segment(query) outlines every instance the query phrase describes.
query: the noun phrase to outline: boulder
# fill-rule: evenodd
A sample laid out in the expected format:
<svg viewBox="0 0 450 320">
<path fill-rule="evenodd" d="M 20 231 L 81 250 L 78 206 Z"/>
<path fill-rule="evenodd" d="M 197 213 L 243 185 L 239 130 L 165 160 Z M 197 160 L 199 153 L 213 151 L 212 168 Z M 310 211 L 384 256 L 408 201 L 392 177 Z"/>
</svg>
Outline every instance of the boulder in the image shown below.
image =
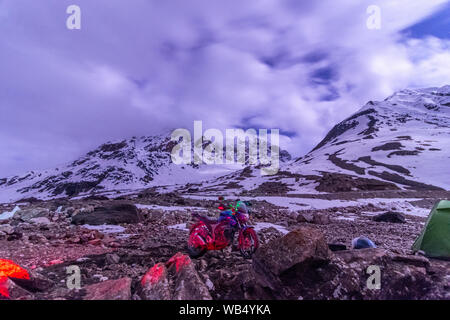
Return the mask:
<svg viewBox="0 0 450 320">
<path fill-rule="evenodd" d="M 105 258 L 107 263 L 110 264 L 118 264 L 120 261 L 120 256 L 114 253 L 109 253 L 111 254 L 106 254 Z"/>
<path fill-rule="evenodd" d="M 175 300 L 212 300 L 209 290 L 205 283 L 201 279 L 192 262 L 189 256 L 179 253 L 178 253 L 168 261 L 169 270 L 175 274 L 174 283 L 175 287 L 172 299 Z"/>
<path fill-rule="evenodd" d="M 212 300 L 208 287 L 200 277 L 191 259 L 186 255 L 181 253 L 177 253 L 165 263 L 157 263 L 145 274 L 140 283 L 140 287 L 137 294 L 144 300 Z"/>
<path fill-rule="evenodd" d="M 47 291 L 54 287 L 55 283 L 50 280 L 39 273 L 34 271 L 29 271 L 30 279 L 12 278 L 11 279 L 15 284 L 32 293 L 42 292 Z"/>
<path fill-rule="evenodd" d="M 361 267 L 372 265 L 379 264 L 384 264 L 389 257 L 388 251 L 384 249 L 370 248 L 365 249 L 355 250 L 350 250 L 335 252 L 335 258 L 338 258 L 342 260 L 346 263 L 353 266 L 363 266 Z"/>
<path fill-rule="evenodd" d="M 137 223 L 141 221 L 141 217 L 136 206 L 132 204 L 124 203 L 119 204 L 114 204 L 109 206 L 103 207 L 96 207 L 92 213 L 79 213 L 72 217 L 72 223 L 78 225 L 87 224 L 92 225 L 115 224 L 120 224 L 124 223 L 126 224 Z"/>
<path fill-rule="evenodd" d="M 10 235 L 14 233 L 14 227 L 8 224 L 4 224 L 6 225 L 0 225 L 0 232 L 2 232 L 7 235 Z"/>
<path fill-rule="evenodd" d="M 333 253 L 329 252 L 325 241 L 320 231 L 304 227 L 290 233 L 282 238 L 276 239 L 263 246 L 255 253 L 252 266 L 256 285 L 260 287 L 269 295 L 268 299 L 326 299 L 349 300 L 360 299 L 374 300 L 421 299 L 437 297 L 445 297 L 449 287 L 448 272 L 448 265 L 443 265 L 442 269 L 432 268 L 429 259 L 419 256 L 394 254 L 382 249 L 372 248 L 356 250 L 338 250 Z M 379 271 L 379 283 L 374 282 L 373 274 Z"/>
<path fill-rule="evenodd" d="M 171 290 L 169 284 L 168 272 L 164 263 L 157 263 L 151 268 L 147 272 L 142 279 L 140 283 L 141 287 L 139 291 L 139 296 L 144 300 L 170 300 L 172 295 L 171 294 Z"/>
<path fill-rule="evenodd" d="M 313 223 L 314 218 L 314 214 L 312 213 L 304 212 L 306 213 L 300 213 L 297 217 L 297 222 L 302 223 Z"/>
<path fill-rule="evenodd" d="M 86 293 L 84 297 L 85 300 L 131 300 L 131 286 L 132 280 L 126 277 L 116 280 L 109 280 L 95 284 L 85 287 Z"/>
<path fill-rule="evenodd" d="M 423 256 L 403 255 L 395 255 L 392 260 L 395 262 L 400 262 L 418 267 L 428 268 L 430 266 L 430 262 L 429 259 Z"/>
<path fill-rule="evenodd" d="M 3 300 L 33 300 L 34 298 L 33 294 L 18 285 L 10 279 L 6 278 L 1 278 L 0 281 L 0 301 Z"/>
<path fill-rule="evenodd" d="M 258 249 L 253 258 L 253 268 L 255 272 L 256 279 L 262 286 L 271 290 L 276 296 L 281 298 L 289 296 L 289 292 L 285 292 L 286 284 L 292 283 L 301 280 L 300 274 L 308 275 L 308 270 L 313 270 L 327 264 L 331 258 L 331 254 L 324 236 L 322 232 L 316 229 L 308 227 L 302 227 L 289 233 L 281 238 L 273 240 Z"/>
<path fill-rule="evenodd" d="M 18 219 L 22 221 L 27 222 L 34 218 L 45 217 L 49 216 L 49 209 L 45 208 L 38 207 L 36 208 L 24 209 L 19 211 L 15 214 L 14 219 Z"/>
<path fill-rule="evenodd" d="M 264 228 L 258 232 L 259 241 L 261 244 L 265 244 L 269 242 L 274 239 L 279 238 L 283 236 L 283 233 L 273 227 L 268 227 L 270 228 Z"/>
<path fill-rule="evenodd" d="M 316 212 L 313 216 L 313 223 L 316 224 L 322 225 L 326 225 L 331 223 L 331 220 L 328 214 L 324 213 Z"/>
<path fill-rule="evenodd" d="M 339 285 L 339 290 L 334 293 L 336 299 L 374 299 L 389 300 L 408 299 L 419 300 L 428 295 L 433 288 L 440 290 L 433 278 L 437 276 L 428 273 L 428 260 L 411 256 L 393 255 L 382 249 L 362 249 L 360 250 L 355 250 L 336 252 L 336 259 L 334 259 L 333 264 L 338 272 L 335 273 L 334 279 L 329 282 L 332 284 Z M 379 267 L 380 273 L 380 289 L 375 289 L 368 287 L 369 273 L 369 267 Z"/>
<path fill-rule="evenodd" d="M 4 259 L 0 259 L 0 299 L 26 299 L 24 300 L 32 299 L 32 295 L 26 290 L 15 283 L 14 279 L 20 280 L 21 279 L 26 280 L 30 280 L 30 275 L 28 271 L 20 266 L 14 262 L 10 260 Z"/>
<path fill-rule="evenodd" d="M 309 212 L 305 212 L 303 213 L 299 213 L 296 219 L 298 223 L 309 223 L 323 225 L 329 224 L 331 221 L 330 217 L 325 213 L 317 212 L 312 212 L 314 213 Z"/>
<path fill-rule="evenodd" d="M 405 223 L 406 221 L 405 215 L 401 213 L 397 212 L 389 211 L 390 212 L 383 213 L 378 215 L 373 218 L 374 221 L 379 222 L 399 223 Z"/>
<path fill-rule="evenodd" d="M 49 225 L 53 223 L 46 217 L 37 217 L 36 218 L 32 218 L 28 221 L 32 224 L 41 225 Z"/>
</svg>

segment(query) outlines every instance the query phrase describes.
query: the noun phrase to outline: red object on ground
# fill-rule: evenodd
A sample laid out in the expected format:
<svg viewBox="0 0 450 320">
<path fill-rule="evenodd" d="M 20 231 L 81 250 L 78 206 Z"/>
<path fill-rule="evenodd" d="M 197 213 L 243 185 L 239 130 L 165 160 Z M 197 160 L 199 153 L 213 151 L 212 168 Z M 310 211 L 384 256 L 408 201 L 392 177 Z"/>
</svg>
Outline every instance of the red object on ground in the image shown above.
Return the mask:
<svg viewBox="0 0 450 320">
<path fill-rule="evenodd" d="M 165 267 L 162 263 L 158 263 L 153 266 L 144 276 L 141 281 L 142 286 L 144 286 L 147 284 L 152 284 L 150 285 L 157 283 L 162 277 L 163 276 Z"/>
<path fill-rule="evenodd" d="M 190 258 L 186 255 L 181 253 L 178 253 L 168 260 L 167 264 L 169 267 L 173 265 L 177 266 L 176 267 L 176 272 L 178 273 L 185 265 L 189 265 L 191 262 Z"/>
<path fill-rule="evenodd" d="M 64 261 L 59 259 L 55 259 L 57 260 L 53 260 L 48 263 L 48 266 L 50 266 L 64 263 Z"/>
<path fill-rule="evenodd" d="M 26 279 L 30 279 L 29 273 L 26 270 L 15 263 L 13 261 L 4 259 L 0 259 L 0 295 L 9 298 L 9 294 L 8 289 L 6 285 L 8 278 Z"/>
<path fill-rule="evenodd" d="M 0 301 L 2 296 L 3 297 L 9 298 L 9 294 L 8 289 L 6 286 L 6 284 L 7 278 L 1 278 L 0 281 Z"/>
</svg>

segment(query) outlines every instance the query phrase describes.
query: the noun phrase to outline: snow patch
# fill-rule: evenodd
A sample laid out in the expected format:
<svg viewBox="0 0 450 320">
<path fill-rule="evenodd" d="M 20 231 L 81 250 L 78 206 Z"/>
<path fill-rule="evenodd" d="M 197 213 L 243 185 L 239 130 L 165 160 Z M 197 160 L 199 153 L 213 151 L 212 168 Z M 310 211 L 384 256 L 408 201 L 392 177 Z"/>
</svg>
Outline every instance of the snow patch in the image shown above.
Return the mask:
<svg viewBox="0 0 450 320">
<path fill-rule="evenodd" d="M 151 205 L 139 204 L 135 204 L 135 206 L 139 209 L 159 210 L 166 211 L 183 211 L 181 210 L 187 211 L 191 210 L 202 211 L 207 211 L 207 209 L 195 207 L 172 206 L 167 206 Z"/>
<path fill-rule="evenodd" d="M 101 225 L 97 226 L 87 225 L 82 225 L 83 228 L 90 230 L 96 230 L 103 233 L 108 234 L 121 233 L 125 231 L 126 230 L 124 227 L 115 225 Z"/>
<path fill-rule="evenodd" d="M 168 226 L 169 229 L 185 231 L 187 232 L 190 230 L 186 227 L 186 223 L 182 223 L 180 224 L 179 224 Z"/>
<path fill-rule="evenodd" d="M 258 222 L 257 224 L 256 222 L 254 228 L 256 232 L 262 231 L 263 229 L 274 228 L 278 231 L 282 233 L 284 235 L 290 232 L 285 227 L 271 223 L 263 222 Z"/>
<path fill-rule="evenodd" d="M 13 217 L 16 212 L 20 210 L 20 207 L 18 206 L 16 206 L 12 211 L 8 212 L 4 212 L 1 214 L 0 215 L 0 221 L 3 220 L 7 220 Z"/>
</svg>

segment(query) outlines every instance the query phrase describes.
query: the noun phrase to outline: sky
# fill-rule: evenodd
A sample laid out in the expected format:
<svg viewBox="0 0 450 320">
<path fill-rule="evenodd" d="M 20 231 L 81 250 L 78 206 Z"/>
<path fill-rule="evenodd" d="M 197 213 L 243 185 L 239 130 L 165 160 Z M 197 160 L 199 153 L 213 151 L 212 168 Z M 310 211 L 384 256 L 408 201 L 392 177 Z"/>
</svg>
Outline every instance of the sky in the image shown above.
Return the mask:
<svg viewBox="0 0 450 320">
<path fill-rule="evenodd" d="M 396 91 L 406 88 L 443 86 L 450 83 L 450 2 L 445 0 L 414 1 L 410 0 L 327 0 L 317 1 L 285 0 L 129 0 L 0 0 L 0 177 L 13 175 L 30 170 L 50 168 L 75 159 L 106 141 L 138 136 L 158 134 L 176 128 L 192 129 L 194 120 L 203 120 L 203 128 L 235 128 L 280 129 L 282 134 L 282 147 L 299 156 L 311 150 L 335 124 L 354 113 L 370 100 L 382 100 Z M 69 30 L 65 24 L 70 15 L 65 12 L 70 5 L 77 5 L 81 10 L 81 29 Z M 366 10 L 374 4 L 380 9 L 380 29 L 368 29 L 367 22 L 374 12 Z"/>
</svg>

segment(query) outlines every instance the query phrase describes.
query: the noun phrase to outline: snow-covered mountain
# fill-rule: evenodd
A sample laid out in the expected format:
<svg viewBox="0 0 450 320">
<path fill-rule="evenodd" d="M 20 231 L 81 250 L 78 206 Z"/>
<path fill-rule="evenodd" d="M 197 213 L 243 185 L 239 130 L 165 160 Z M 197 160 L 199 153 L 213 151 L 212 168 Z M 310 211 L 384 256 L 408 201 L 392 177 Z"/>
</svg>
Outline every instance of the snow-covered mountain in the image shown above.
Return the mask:
<svg viewBox="0 0 450 320">
<path fill-rule="evenodd" d="M 203 190 L 221 190 L 224 184 L 231 185 L 238 193 L 243 190 L 274 194 L 282 192 L 303 193 L 345 191 L 367 191 L 393 189 L 450 189 L 450 85 L 440 88 L 433 88 L 413 90 L 403 90 L 380 102 L 370 101 L 356 113 L 332 128 L 323 140 L 309 153 L 283 166 L 278 175 L 270 177 L 261 177 L 252 167 L 220 178 L 206 185 Z"/>
<path fill-rule="evenodd" d="M 356 113 L 335 126 L 317 146 L 308 155 L 289 161 L 291 156 L 284 151 L 279 174 L 272 176 L 261 176 L 259 167 L 247 167 L 216 165 L 176 165 L 172 163 L 170 153 L 175 143 L 170 141 L 170 135 L 151 136 L 106 143 L 75 161 L 51 170 L 32 171 L 24 175 L 0 179 L 0 203 L 28 197 L 47 198 L 76 195 L 113 190 L 134 190 L 157 186 L 170 186 L 168 190 L 176 189 L 185 191 L 220 192 L 290 193 L 310 193 L 361 190 L 365 191 L 395 189 L 450 189 L 450 85 L 445 87 L 401 91 L 381 102 L 369 102 Z"/>
<path fill-rule="evenodd" d="M 324 139 L 314 150 L 304 157 L 298 159 L 286 169 L 293 173 L 321 171 L 347 174 L 369 179 L 378 179 L 405 189 L 420 189 L 439 188 L 450 189 L 450 86 L 418 90 L 403 90 L 381 102 L 369 102 L 358 112 L 333 128 Z"/>
<path fill-rule="evenodd" d="M 71 196 L 86 193 L 106 190 L 127 189 L 133 190 L 147 187 L 153 185 L 160 185 L 191 182 L 203 178 L 202 173 L 208 177 L 213 177 L 230 171 L 201 170 L 197 167 L 192 165 L 180 166 L 172 164 L 170 153 L 174 145 L 170 140 L 170 135 L 143 137 L 120 141 L 106 143 L 73 162 L 54 169 L 41 171 L 31 171 L 24 175 L 0 179 L 0 201 L 6 201 L 23 197 L 31 197 L 46 198 L 66 195 Z"/>
<path fill-rule="evenodd" d="M 227 165 L 213 165 L 199 164 L 179 165 L 172 163 L 171 152 L 176 143 L 171 140 L 171 134 L 167 133 L 159 136 L 135 137 L 125 140 L 106 143 L 75 161 L 50 170 L 32 171 L 23 175 L 0 179 L 0 202 L 7 202 L 32 197 L 46 199 L 55 197 L 72 196 L 109 191 L 133 191 L 154 186 L 174 186 L 211 180 L 216 178 L 244 168 L 244 166 L 239 164 Z M 281 161 L 291 160 L 291 156 L 284 149 L 281 153 Z M 207 147 L 210 142 L 203 140 L 203 149 Z M 191 151 L 194 155 L 195 151 L 192 146 Z M 226 151 L 224 147 L 224 157 Z"/>
</svg>

